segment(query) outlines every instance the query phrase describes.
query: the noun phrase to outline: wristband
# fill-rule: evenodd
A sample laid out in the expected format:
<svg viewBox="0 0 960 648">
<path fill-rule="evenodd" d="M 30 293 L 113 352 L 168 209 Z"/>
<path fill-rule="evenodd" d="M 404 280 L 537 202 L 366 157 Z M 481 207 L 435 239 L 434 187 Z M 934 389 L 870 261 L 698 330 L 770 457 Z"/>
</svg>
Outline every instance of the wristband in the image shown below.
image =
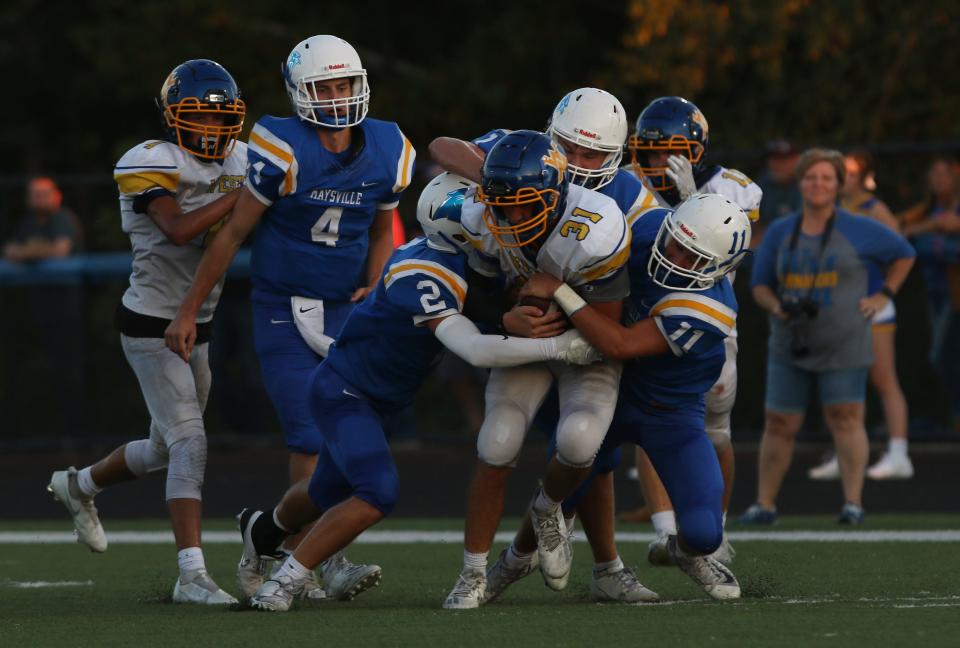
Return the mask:
<svg viewBox="0 0 960 648">
<path fill-rule="evenodd" d="M 896 294 L 893 289 L 886 285 L 884 285 L 880 288 L 879 292 L 887 297 L 891 300 L 893 300 Z"/>
<path fill-rule="evenodd" d="M 561 308 L 568 316 L 572 316 L 581 309 L 587 306 L 587 302 L 582 298 L 567 284 L 563 283 L 555 291 L 553 298 Z"/>
</svg>

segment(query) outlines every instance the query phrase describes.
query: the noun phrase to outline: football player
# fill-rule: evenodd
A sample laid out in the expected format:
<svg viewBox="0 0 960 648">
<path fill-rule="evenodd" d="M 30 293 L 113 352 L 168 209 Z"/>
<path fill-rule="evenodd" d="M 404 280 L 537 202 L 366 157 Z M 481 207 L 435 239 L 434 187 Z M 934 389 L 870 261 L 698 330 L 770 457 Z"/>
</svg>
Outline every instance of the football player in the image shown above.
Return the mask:
<svg viewBox="0 0 960 648">
<path fill-rule="evenodd" d="M 631 172 L 619 168 L 628 130 L 626 114 L 620 102 L 611 93 L 595 88 L 580 88 L 563 96 L 552 113 L 547 131 L 555 145 L 566 155 L 568 163 L 566 177 L 571 182 L 599 192 L 613 199 L 628 218 L 635 218 L 646 210 L 658 207 L 655 197 Z M 442 166 L 478 177 L 483 159 L 497 141 L 511 131 L 497 129 L 469 142 L 448 138 L 439 138 L 430 145 L 431 156 Z M 628 572 L 610 569 L 611 560 L 599 558 L 595 550 L 594 585 L 591 591 L 602 600 L 617 600 L 628 602 L 650 599 L 650 593 Z M 518 334 L 529 333 L 536 326 L 544 326 L 538 318 L 544 314 L 534 307 L 519 305 L 503 318 L 507 329 Z M 596 499 L 590 498 L 580 512 L 587 538 L 601 537 L 611 523 L 604 508 L 596 508 L 591 505 Z M 557 422 L 555 394 L 551 393 L 537 417 L 537 427 L 548 430 L 552 438 Z M 606 499 L 613 500 L 613 483 L 612 479 L 597 481 L 597 488 L 610 489 Z M 537 551 L 534 546 L 527 548 L 528 553 L 519 557 L 520 561 Z M 573 525 L 573 517 L 564 520 L 569 530 Z M 552 323 L 558 316 L 552 314 L 548 318 Z"/>
<path fill-rule="evenodd" d="M 734 328 L 737 306 L 731 285 L 723 276 L 736 268 L 750 244 L 750 223 L 745 213 L 729 199 L 715 194 L 697 194 L 680 204 L 676 210 L 658 209 L 633 220 L 629 271 L 631 292 L 627 304 L 626 326 L 595 311 L 557 276 L 539 272 L 528 280 L 520 294 L 554 299 L 588 340 L 607 357 L 625 361 L 616 416 L 594 464 L 591 479 L 607 478 L 616 467 L 618 446 L 631 441 L 645 450 L 675 507 L 680 531 L 669 536 L 667 546 L 671 559 L 714 599 L 738 599 L 741 590 L 733 574 L 710 554 L 720 546 L 723 537 L 722 508 L 723 483 L 718 458 L 705 429 L 704 396 L 716 381 L 726 360 L 723 341 Z M 488 602 L 496 598 L 508 585 L 532 571 L 511 547 L 491 569 Z M 603 538 L 593 539 L 611 561 L 618 561 L 612 523 Z M 571 511 L 594 490 L 589 479 L 563 506 Z M 532 533 L 514 543 L 532 544 Z M 607 507 L 612 519 L 612 500 Z"/>
<path fill-rule="evenodd" d="M 118 162 L 113 173 L 119 189 L 122 228 L 130 237 L 133 253 L 133 270 L 115 318 L 125 356 L 138 379 L 151 419 L 149 438 L 128 442 L 95 464 L 78 471 L 73 467 L 53 473 L 49 489 L 71 512 L 79 540 L 98 553 L 106 550 L 107 542 L 92 499 L 104 488 L 166 468 L 166 497 L 178 552 L 179 576 L 173 590 L 173 602 L 211 604 L 236 604 L 236 599 L 219 587 L 207 573 L 201 545 L 201 494 L 207 451 L 202 417 L 210 387 L 208 350 L 212 319 L 222 287 L 222 278 L 215 282 L 191 316 L 195 346 L 187 364 L 164 347 L 164 331 L 175 315 L 210 237 L 237 202 L 246 167 L 247 145 L 237 142 L 246 111 L 235 80 L 220 64 L 199 58 L 177 66 L 166 78 L 157 101 L 165 136 L 163 140 L 149 140 L 130 149 Z"/>
<path fill-rule="evenodd" d="M 661 97 L 651 102 L 638 116 L 635 133 L 628 140 L 633 171 L 654 194 L 661 206 L 674 207 L 694 193 L 715 193 L 725 196 L 741 207 L 752 222 L 758 219 L 762 192 L 757 184 L 737 170 L 706 164 L 705 157 L 709 140 L 709 128 L 705 116 L 692 102 L 680 97 Z M 724 478 L 724 513 L 729 504 L 734 474 L 734 455 L 731 439 L 730 418 L 736 395 L 737 380 L 736 365 L 737 341 L 735 329 L 725 340 L 727 359 L 719 379 L 707 395 L 706 416 L 707 432 L 717 450 Z M 642 491 L 658 538 L 649 546 L 648 559 L 654 565 L 672 565 L 666 544 L 668 536 L 676 533 L 676 518 L 661 483 L 646 457 L 638 449 L 637 456 Z M 717 558 L 727 563 L 733 559 L 734 551 L 725 538 Z M 624 519 L 642 519 L 644 515 L 634 516 L 625 513 Z M 726 277 L 732 283 L 733 273 Z"/>
<path fill-rule="evenodd" d="M 308 392 L 312 409 L 325 440 L 313 478 L 294 485 L 271 514 L 248 510 L 241 514 L 246 562 L 276 554 L 282 539 L 323 513 L 316 524 L 274 575 L 260 585 L 250 602 L 254 608 L 285 612 L 301 591 L 313 568 L 337 553 L 363 531 L 390 513 L 397 499 L 399 481 L 383 426 L 384 419 L 409 404 L 444 346 L 477 367 L 503 367 L 550 360 L 563 360 L 585 364 L 600 358 L 574 330 L 553 338 L 531 339 L 482 334 L 461 312 L 468 293 L 466 256 L 458 249 L 464 243 L 458 221 L 468 185 L 448 174 L 434 180 L 421 197 L 417 215 L 426 236 L 403 246 L 390 258 L 375 291 L 350 316 L 324 363 L 313 372 Z M 344 598 L 380 582 L 380 568 L 364 572 L 345 593 Z M 339 588 L 339 582 L 331 579 L 329 586 Z"/>
<path fill-rule="evenodd" d="M 332 35 L 311 36 L 295 46 L 281 68 L 294 113 L 292 117 L 262 116 L 249 136 L 247 181 L 231 217 L 204 256 L 191 287 L 167 333 L 167 345 L 186 360 L 190 357 L 196 334 L 193 322 L 200 304 L 225 271 L 241 243 L 259 222 L 252 250 L 252 292 L 255 344 L 266 388 L 278 414 L 290 454 L 290 484 L 312 475 L 323 440 L 308 404 L 307 384 L 311 372 L 319 365 L 352 308 L 372 290 L 392 249 L 392 211 L 412 177 L 415 151 L 396 123 L 367 118 L 370 94 L 366 71 L 352 45 Z"/>
<path fill-rule="evenodd" d="M 614 200 L 567 180 L 567 158 L 547 135 L 533 131 L 516 131 L 502 135 L 484 157 L 476 145 L 452 142 L 481 162 L 478 189 L 464 200 L 461 216 L 462 231 L 473 247 L 469 264 L 479 274 L 504 280 L 512 290 L 538 270 L 547 270 L 567 278 L 596 308 L 618 319 L 627 287 L 623 270 L 629 250 L 629 232 L 623 215 Z M 560 414 L 556 435 L 557 452 L 548 465 L 544 483 L 531 505 L 530 516 L 538 538 L 538 561 L 546 583 L 557 590 L 566 586 L 572 557 L 560 504 L 586 476 L 612 417 L 620 368 L 616 362 L 604 362 L 578 369 L 551 362 L 491 372 L 486 391 L 486 415 L 478 437 L 479 460 L 468 497 L 463 570 L 443 607 L 450 609 L 478 608 L 485 594 L 487 557 L 502 513 L 506 480 L 516 460 L 531 421 L 556 378 L 559 388 Z M 548 314 L 525 333 L 531 337 L 555 335 L 565 327 L 557 314 Z"/>
</svg>

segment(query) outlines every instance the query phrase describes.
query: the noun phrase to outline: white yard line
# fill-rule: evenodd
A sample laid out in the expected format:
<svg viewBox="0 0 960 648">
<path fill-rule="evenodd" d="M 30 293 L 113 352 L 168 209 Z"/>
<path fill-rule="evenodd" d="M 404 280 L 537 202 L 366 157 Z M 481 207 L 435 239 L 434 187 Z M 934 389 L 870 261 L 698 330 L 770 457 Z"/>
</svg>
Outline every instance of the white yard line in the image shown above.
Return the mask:
<svg viewBox="0 0 960 648">
<path fill-rule="evenodd" d="M 86 581 L 0 581 L 0 587 L 7 587 L 21 589 L 51 588 L 62 587 L 81 587 L 92 586 L 95 584 L 91 579 Z"/>
<path fill-rule="evenodd" d="M 851 542 L 855 543 L 894 542 L 922 543 L 929 542 L 960 542 L 960 530 L 887 530 L 865 531 L 734 531 L 727 534 L 730 541 L 797 542 Z M 373 530 L 363 533 L 355 542 L 363 544 L 460 544 L 464 533 L 457 531 Z M 67 544 L 77 542 L 73 532 L 28 531 L 0 532 L 0 544 Z M 106 533 L 110 544 L 168 544 L 173 542 L 172 532 L 164 531 L 120 531 Z M 240 544 L 239 532 L 233 531 L 204 531 L 203 538 L 204 544 Z M 615 538 L 622 543 L 636 543 L 649 542 L 655 538 L 653 533 L 619 532 Z M 513 537 L 513 532 L 499 532 L 496 537 L 497 542 L 509 542 Z M 578 542 L 586 542 L 582 532 L 577 532 L 574 539 Z"/>
</svg>

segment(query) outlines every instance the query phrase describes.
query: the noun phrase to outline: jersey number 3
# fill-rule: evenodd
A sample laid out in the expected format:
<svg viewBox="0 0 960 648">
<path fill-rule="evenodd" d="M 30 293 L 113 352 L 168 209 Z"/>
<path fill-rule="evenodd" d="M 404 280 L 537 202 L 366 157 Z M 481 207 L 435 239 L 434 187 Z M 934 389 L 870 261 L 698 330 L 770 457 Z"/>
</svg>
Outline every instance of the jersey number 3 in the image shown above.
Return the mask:
<svg viewBox="0 0 960 648">
<path fill-rule="evenodd" d="M 331 207 L 325 209 L 321 215 L 311 228 L 311 240 L 332 247 L 336 246 L 336 242 L 338 238 L 339 225 L 343 209 L 340 207 Z"/>
</svg>

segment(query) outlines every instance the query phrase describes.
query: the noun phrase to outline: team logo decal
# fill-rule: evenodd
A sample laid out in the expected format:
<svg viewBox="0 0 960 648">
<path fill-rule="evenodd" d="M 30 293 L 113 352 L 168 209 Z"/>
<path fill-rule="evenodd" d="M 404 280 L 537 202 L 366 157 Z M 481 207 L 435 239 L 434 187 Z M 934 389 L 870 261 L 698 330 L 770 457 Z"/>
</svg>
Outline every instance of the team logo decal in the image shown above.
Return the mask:
<svg viewBox="0 0 960 648">
<path fill-rule="evenodd" d="M 569 95 L 565 95 L 556 107 L 555 112 L 562 114 L 568 106 L 570 100 Z"/>
<path fill-rule="evenodd" d="M 567 166 L 567 158 L 554 145 L 548 154 L 543 156 L 542 161 L 548 166 L 550 166 L 556 169 L 561 177 L 562 178 L 565 174 Z"/>
<path fill-rule="evenodd" d="M 703 133 L 703 137 L 706 138 L 708 134 L 709 127 L 706 119 L 702 112 L 698 109 L 693 112 L 691 116 L 691 120 L 701 128 Z"/>
<path fill-rule="evenodd" d="M 300 53 L 296 51 L 292 51 L 290 55 L 287 62 L 287 66 L 288 70 L 298 65 L 302 62 Z"/>
</svg>

